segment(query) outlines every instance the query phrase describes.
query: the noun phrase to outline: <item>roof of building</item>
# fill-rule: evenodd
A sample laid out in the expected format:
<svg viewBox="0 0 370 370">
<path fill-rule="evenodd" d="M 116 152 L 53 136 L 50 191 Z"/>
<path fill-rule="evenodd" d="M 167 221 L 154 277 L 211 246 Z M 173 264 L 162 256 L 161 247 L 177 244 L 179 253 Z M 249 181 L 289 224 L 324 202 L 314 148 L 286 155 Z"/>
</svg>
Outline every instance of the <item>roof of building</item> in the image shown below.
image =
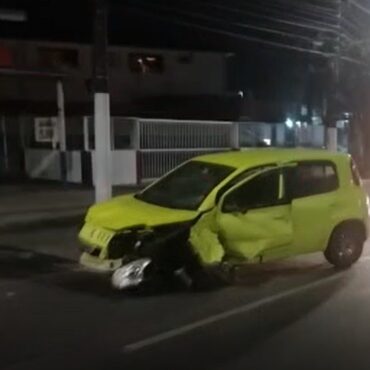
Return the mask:
<svg viewBox="0 0 370 370">
<path fill-rule="evenodd" d="M 328 160 L 335 161 L 339 158 L 344 158 L 348 156 L 347 154 L 340 153 L 319 149 L 295 149 L 273 148 L 262 148 L 258 149 L 251 149 L 240 151 L 234 151 L 223 153 L 211 154 L 198 157 L 197 159 L 208 162 L 215 163 L 240 168 L 250 166 L 256 166 L 273 163 L 285 163 L 293 161 Z"/>
</svg>

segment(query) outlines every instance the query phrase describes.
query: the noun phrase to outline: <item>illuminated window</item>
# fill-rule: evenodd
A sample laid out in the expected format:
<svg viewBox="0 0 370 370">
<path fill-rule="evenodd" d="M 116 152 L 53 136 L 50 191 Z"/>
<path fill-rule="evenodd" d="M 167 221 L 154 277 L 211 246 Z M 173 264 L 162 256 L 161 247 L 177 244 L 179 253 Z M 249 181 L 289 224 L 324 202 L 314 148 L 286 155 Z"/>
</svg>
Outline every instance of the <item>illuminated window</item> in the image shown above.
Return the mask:
<svg viewBox="0 0 370 370">
<path fill-rule="evenodd" d="M 57 128 L 57 121 L 55 117 L 48 117 L 46 118 L 35 118 L 35 142 L 40 143 L 50 143 L 54 141 L 56 141 L 58 135 Z"/>
<path fill-rule="evenodd" d="M 163 73 L 164 68 L 164 64 L 163 57 L 160 55 L 139 54 L 135 53 L 129 53 L 128 60 L 129 68 L 133 73 L 144 74 L 158 74 Z"/>
</svg>

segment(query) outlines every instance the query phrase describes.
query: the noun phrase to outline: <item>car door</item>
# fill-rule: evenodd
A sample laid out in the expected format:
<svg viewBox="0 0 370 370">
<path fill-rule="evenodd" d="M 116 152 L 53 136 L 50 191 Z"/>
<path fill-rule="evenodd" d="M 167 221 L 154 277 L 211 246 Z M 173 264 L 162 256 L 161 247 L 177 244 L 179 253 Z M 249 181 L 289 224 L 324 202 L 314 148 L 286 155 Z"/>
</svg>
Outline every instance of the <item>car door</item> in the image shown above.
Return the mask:
<svg viewBox="0 0 370 370">
<path fill-rule="evenodd" d="M 340 205 L 340 198 L 338 194 L 339 184 L 336 167 L 334 163 L 327 161 L 307 161 L 303 162 L 299 162 L 296 167 L 289 169 L 289 175 L 287 175 L 287 187 L 292 199 L 292 215 L 294 235 L 294 239 L 293 244 L 298 253 L 309 253 L 325 249 L 332 228 L 334 214 Z"/>
<path fill-rule="evenodd" d="M 293 232 L 290 202 L 285 191 L 285 174 L 282 168 L 277 168 L 266 170 L 249 178 L 231 189 L 222 198 L 218 205 L 217 220 L 218 237 L 225 250 L 226 256 L 238 258 L 249 261 L 262 261 L 289 256 L 294 252 L 292 248 L 293 240 Z"/>
</svg>

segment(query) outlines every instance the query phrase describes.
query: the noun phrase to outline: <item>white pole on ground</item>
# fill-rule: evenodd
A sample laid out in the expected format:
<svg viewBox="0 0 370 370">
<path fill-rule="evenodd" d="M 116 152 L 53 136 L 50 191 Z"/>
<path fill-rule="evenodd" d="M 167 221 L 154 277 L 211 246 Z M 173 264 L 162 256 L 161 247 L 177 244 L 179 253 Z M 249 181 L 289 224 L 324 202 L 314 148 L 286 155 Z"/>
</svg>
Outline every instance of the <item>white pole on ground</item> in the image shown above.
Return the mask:
<svg viewBox="0 0 370 370">
<path fill-rule="evenodd" d="M 59 142 L 60 151 L 65 152 L 66 150 L 66 137 L 65 116 L 65 110 L 64 93 L 63 84 L 61 80 L 57 80 L 57 104 L 58 114 L 57 118 L 58 120 Z"/>
<path fill-rule="evenodd" d="M 111 170 L 111 145 L 110 122 L 110 108 L 109 95 L 108 93 L 96 92 L 94 95 L 94 111 L 95 145 L 95 166 L 94 170 L 95 176 L 95 198 L 96 202 L 101 202 L 110 199 L 112 195 Z"/>
<path fill-rule="evenodd" d="M 84 151 L 89 151 L 89 118 L 85 116 L 84 118 L 83 116 L 83 128 L 84 146 Z"/>
<path fill-rule="evenodd" d="M 57 120 L 58 124 L 59 144 L 60 156 L 61 174 L 61 178 L 64 184 L 67 179 L 67 169 L 66 146 L 66 135 L 65 108 L 64 91 L 63 84 L 61 80 L 57 80 L 56 88 L 57 96 Z"/>
<path fill-rule="evenodd" d="M 231 148 L 235 150 L 240 148 L 239 128 L 239 122 L 232 122 L 231 125 L 231 133 L 230 131 L 231 139 Z"/>
<path fill-rule="evenodd" d="M 107 4 L 105 0 L 95 0 L 94 48 L 93 46 L 94 68 L 93 78 L 94 88 L 94 114 L 95 148 L 95 165 L 94 169 L 95 179 L 95 198 L 96 202 L 101 202 L 110 199 L 112 195 L 112 164 L 111 141 L 110 114 L 110 100 L 108 86 L 108 75 L 107 52 L 108 41 L 107 40 L 107 25 L 108 19 Z"/>
<path fill-rule="evenodd" d="M 330 151 L 336 152 L 338 150 L 337 143 L 337 128 L 335 127 L 328 127 L 327 130 L 327 149 Z"/>
</svg>

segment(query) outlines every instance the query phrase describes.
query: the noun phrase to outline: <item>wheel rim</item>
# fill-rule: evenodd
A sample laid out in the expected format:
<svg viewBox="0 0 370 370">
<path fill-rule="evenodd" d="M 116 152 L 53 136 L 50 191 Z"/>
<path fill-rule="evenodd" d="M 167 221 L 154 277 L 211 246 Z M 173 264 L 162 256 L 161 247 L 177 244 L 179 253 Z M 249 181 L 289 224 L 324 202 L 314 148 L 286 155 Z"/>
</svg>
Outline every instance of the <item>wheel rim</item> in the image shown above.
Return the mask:
<svg viewBox="0 0 370 370">
<path fill-rule="evenodd" d="M 356 246 L 356 244 L 352 238 L 343 233 L 340 237 L 338 243 L 338 256 L 341 260 L 345 260 L 352 259 L 353 256 L 355 252 Z"/>
</svg>

